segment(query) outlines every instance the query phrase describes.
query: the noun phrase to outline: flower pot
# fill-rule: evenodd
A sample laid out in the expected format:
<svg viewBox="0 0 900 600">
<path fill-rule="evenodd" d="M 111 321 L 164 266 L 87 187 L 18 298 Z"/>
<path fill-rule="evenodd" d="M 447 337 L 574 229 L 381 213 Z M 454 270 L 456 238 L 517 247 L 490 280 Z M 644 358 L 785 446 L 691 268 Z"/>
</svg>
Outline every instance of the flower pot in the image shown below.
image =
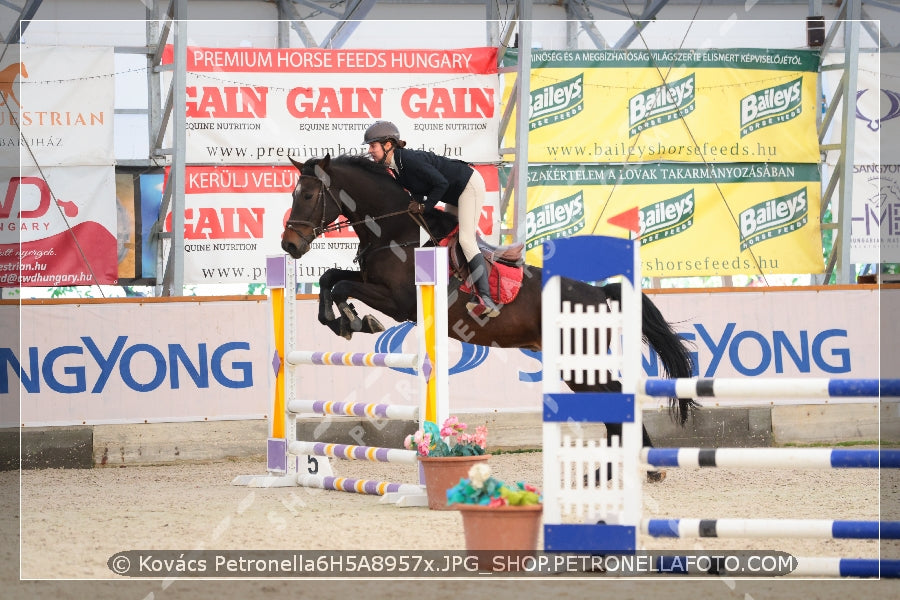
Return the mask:
<svg viewBox="0 0 900 600">
<path fill-rule="evenodd" d="M 479 570 L 494 571 L 518 571 L 530 565 L 532 561 L 523 561 L 528 557 L 534 557 L 538 542 L 541 525 L 542 505 L 489 507 L 483 505 L 455 504 L 450 507 L 457 507 L 462 516 L 466 547 L 469 555 L 476 557 Z"/>
<path fill-rule="evenodd" d="M 457 505 L 447 507 L 447 490 L 458 484 L 460 480 L 468 477 L 469 470 L 474 464 L 486 461 L 490 458 L 489 454 L 475 456 L 425 457 L 418 457 L 421 466 L 428 499 L 429 508 L 435 510 L 455 510 Z"/>
</svg>

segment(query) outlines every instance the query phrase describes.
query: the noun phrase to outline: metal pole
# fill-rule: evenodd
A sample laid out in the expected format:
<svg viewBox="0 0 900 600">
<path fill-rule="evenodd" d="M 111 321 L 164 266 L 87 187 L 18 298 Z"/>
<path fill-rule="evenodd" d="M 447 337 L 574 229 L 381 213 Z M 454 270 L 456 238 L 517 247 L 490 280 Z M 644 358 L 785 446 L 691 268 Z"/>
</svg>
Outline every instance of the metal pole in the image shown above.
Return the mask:
<svg viewBox="0 0 900 600">
<path fill-rule="evenodd" d="M 855 142 L 857 73 L 859 48 L 860 10 L 860 0 L 849 0 L 848 9 L 845 22 L 845 66 L 842 81 L 843 92 L 841 144 L 843 148 L 839 194 L 840 208 L 840 227 L 838 239 L 840 246 L 836 268 L 836 283 L 855 283 L 855 269 L 850 257 L 852 222 L 854 150 Z"/>
<path fill-rule="evenodd" d="M 175 0 L 174 27 L 173 116 L 171 121 L 173 144 L 173 154 L 170 172 L 172 224 L 171 244 L 163 287 L 163 296 L 182 296 L 184 292 L 184 232 L 186 140 L 186 75 L 188 26 L 186 5 L 188 0 Z"/>
<path fill-rule="evenodd" d="M 527 211 L 528 157 L 528 134 L 529 130 L 531 51 L 532 44 L 531 3 L 527 0 L 518 0 L 518 60 L 517 71 L 518 89 L 515 144 L 516 150 L 515 162 L 516 166 L 515 195 L 515 221 L 514 225 L 515 237 L 514 241 L 526 242 L 525 226 Z"/>
</svg>

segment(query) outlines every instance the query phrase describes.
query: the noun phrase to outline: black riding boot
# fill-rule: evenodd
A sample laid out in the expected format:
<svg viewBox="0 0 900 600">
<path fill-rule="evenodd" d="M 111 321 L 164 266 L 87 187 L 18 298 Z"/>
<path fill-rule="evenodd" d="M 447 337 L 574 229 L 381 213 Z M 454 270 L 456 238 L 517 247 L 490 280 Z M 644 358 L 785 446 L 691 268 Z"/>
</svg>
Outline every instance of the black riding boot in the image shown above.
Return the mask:
<svg viewBox="0 0 900 600">
<path fill-rule="evenodd" d="M 491 318 L 499 315 L 499 308 L 493 301 L 490 294 L 489 275 L 488 269 L 483 255 L 479 254 L 468 262 L 471 273 L 471 280 L 486 309 L 483 315 Z M 466 304 L 470 312 L 478 306 L 475 302 L 470 302 Z"/>
</svg>

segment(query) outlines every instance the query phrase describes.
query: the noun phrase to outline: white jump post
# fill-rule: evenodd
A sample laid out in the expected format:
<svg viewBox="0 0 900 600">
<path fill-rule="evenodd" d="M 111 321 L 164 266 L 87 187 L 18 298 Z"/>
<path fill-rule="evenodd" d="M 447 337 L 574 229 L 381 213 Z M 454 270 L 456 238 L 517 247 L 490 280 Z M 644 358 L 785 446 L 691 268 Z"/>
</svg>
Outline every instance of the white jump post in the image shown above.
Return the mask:
<svg viewBox="0 0 900 600">
<path fill-rule="evenodd" d="M 421 473 L 417 484 L 394 483 L 336 477 L 329 458 L 417 464 L 416 452 L 412 450 L 304 441 L 296 438 L 296 419 L 299 414 L 387 419 L 417 420 L 421 428 L 426 420 L 440 425 L 449 414 L 447 311 L 448 257 L 447 248 L 416 248 L 415 255 L 417 302 L 417 334 L 418 350 L 417 354 L 325 352 L 296 349 L 296 266 L 283 255 L 267 258 L 267 282 L 270 290 L 274 316 L 277 354 L 272 360 L 277 373 L 273 410 L 267 447 L 267 475 L 237 477 L 232 484 L 254 487 L 278 487 L 301 486 L 384 496 L 382 500 L 402 506 L 427 506 Z M 419 407 L 384 404 L 303 400 L 296 397 L 296 367 L 301 365 L 415 368 L 419 382 Z"/>
<path fill-rule="evenodd" d="M 640 379 L 641 301 L 638 244 L 629 245 L 625 240 L 584 236 L 545 243 L 543 298 L 545 551 L 620 554 L 637 552 L 639 532 L 652 537 L 711 537 L 734 538 L 776 537 L 834 539 L 900 539 L 900 522 L 811 519 L 643 519 L 641 512 L 641 467 L 814 468 L 900 468 L 900 450 L 872 450 L 768 448 L 641 448 L 641 401 L 642 397 L 779 396 L 821 396 L 900 397 L 900 380 L 892 379 Z M 559 275 L 590 282 L 600 280 L 620 272 L 624 275 L 621 308 L 611 303 L 611 313 L 591 314 L 591 324 L 582 312 L 560 303 Z M 873 577 L 900 577 L 900 559 L 798 557 L 792 576 Z M 593 369 L 620 375 L 623 394 L 561 393 L 562 381 Z M 580 435 L 574 442 L 560 434 L 560 429 L 597 421 L 623 423 L 623 440 L 612 439 L 612 449 L 605 449 L 605 440 L 585 442 Z M 583 340 L 609 340 L 609 350 L 584 347 Z M 611 472 L 611 489 L 597 483 L 594 473 L 598 466 L 602 476 Z M 564 511 L 584 520 L 584 524 L 562 524 L 560 518 Z M 604 262 L 605 271 L 584 266 L 590 262 Z M 589 262 L 584 257 L 603 257 Z"/>
<path fill-rule="evenodd" d="M 544 549 L 549 552 L 607 551 L 611 553 L 628 553 L 636 551 L 636 529 L 641 513 L 641 487 L 638 462 L 642 441 L 641 413 L 635 402 L 640 367 L 641 319 L 641 290 L 637 241 L 616 238 L 579 236 L 544 243 L 542 308 L 544 503 Z M 610 301 L 599 306 L 574 306 L 562 301 L 560 276 L 591 283 L 622 275 L 621 303 Z M 587 383 L 606 383 L 610 377 L 622 383 L 622 393 L 574 393 L 564 388 L 564 380 Z M 613 437 L 608 447 L 606 438 L 585 440 L 583 426 L 601 422 L 622 423 L 622 440 Z M 597 486 L 597 470 L 602 476 L 611 471 L 613 487 Z M 563 518 L 583 520 L 582 524 L 564 523 Z"/>
</svg>

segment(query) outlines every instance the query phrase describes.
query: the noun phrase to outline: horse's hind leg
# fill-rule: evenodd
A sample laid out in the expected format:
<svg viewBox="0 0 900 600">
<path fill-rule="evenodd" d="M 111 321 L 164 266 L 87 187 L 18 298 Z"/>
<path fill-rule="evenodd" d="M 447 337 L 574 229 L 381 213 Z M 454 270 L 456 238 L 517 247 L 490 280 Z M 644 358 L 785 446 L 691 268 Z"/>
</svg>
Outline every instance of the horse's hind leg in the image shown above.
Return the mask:
<svg viewBox="0 0 900 600">
<path fill-rule="evenodd" d="M 613 436 L 618 436 L 621 441 L 622 429 L 622 423 L 609 423 L 605 425 L 607 433 L 607 446 L 611 445 Z M 666 471 L 654 470 L 647 471 L 647 481 L 653 483 L 662 481 L 666 476 Z M 647 431 L 646 427 L 642 425 L 642 446 L 646 448 L 653 448 L 652 441 Z M 608 469 L 606 480 L 612 479 L 611 465 Z M 598 482 L 602 479 L 598 468 L 597 473 L 597 478 Z"/>
<path fill-rule="evenodd" d="M 617 382 L 601 385 L 577 384 L 567 381 L 566 384 L 573 392 L 597 392 L 595 391 L 615 392 L 621 390 L 621 385 Z M 611 446 L 613 436 L 617 436 L 621 441 L 622 429 L 622 423 L 605 423 L 607 438 L 607 445 Z M 665 471 L 650 470 L 647 474 L 647 482 L 653 482 L 662 481 L 665 477 Z M 653 447 L 653 443 L 645 426 L 642 423 L 642 446 L 649 448 Z M 600 469 L 596 470 L 596 478 L 599 484 L 601 480 Z M 606 480 L 612 479 L 611 466 L 608 470 Z M 587 481 L 587 475 L 584 480 Z"/>
<path fill-rule="evenodd" d="M 664 470 L 652 469 L 647 471 L 646 479 L 648 483 L 655 483 L 664 480 L 666 476 L 666 471 Z M 646 426 L 642 425 L 642 446 L 646 448 L 653 448 L 653 443 L 647 431 Z"/>
</svg>

